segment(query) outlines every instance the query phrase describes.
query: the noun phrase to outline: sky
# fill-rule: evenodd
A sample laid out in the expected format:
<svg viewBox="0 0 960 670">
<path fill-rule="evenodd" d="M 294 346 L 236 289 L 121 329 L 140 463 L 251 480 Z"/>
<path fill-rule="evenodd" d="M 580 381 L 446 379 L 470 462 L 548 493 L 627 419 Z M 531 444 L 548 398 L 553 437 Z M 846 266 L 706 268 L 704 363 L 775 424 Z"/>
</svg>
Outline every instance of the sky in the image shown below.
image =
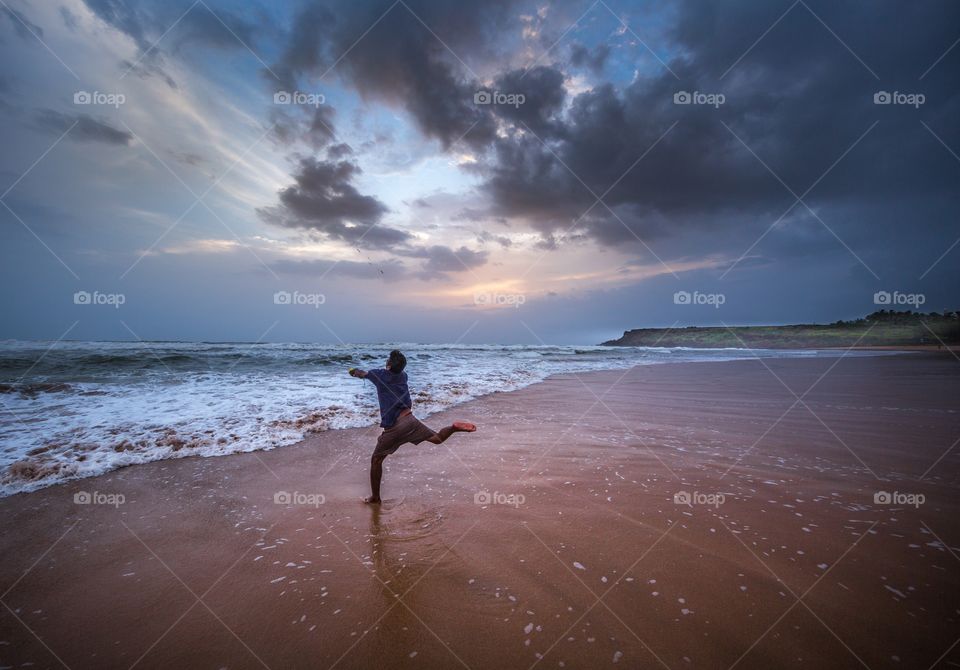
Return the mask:
<svg viewBox="0 0 960 670">
<path fill-rule="evenodd" d="M 960 4 L 950 1 L 890 2 L 781 1 L 567 2 L 402 0 L 334 2 L 233 2 L 222 0 L 0 0 L 0 339 L 592 344 L 634 328 L 832 322 L 887 308 L 939 311 L 960 308 Z"/>
</svg>

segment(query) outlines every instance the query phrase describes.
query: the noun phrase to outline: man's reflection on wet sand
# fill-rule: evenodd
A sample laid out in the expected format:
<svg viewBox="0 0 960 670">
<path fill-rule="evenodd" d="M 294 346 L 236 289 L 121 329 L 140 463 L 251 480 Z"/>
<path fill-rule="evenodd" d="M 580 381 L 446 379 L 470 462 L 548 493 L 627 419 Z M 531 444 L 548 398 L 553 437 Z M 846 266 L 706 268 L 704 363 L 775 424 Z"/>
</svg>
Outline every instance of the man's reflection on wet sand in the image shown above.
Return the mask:
<svg viewBox="0 0 960 670">
<path fill-rule="evenodd" d="M 416 611 L 416 589 L 411 589 L 422 570 L 412 569 L 405 561 L 406 551 L 401 551 L 398 543 L 402 541 L 391 528 L 391 511 L 383 510 L 380 505 L 372 505 L 370 509 L 370 553 L 374 575 L 374 588 L 378 588 L 383 598 L 383 608 L 377 616 L 387 612 L 377 625 L 377 629 L 370 631 L 373 643 L 391 653 L 416 651 L 419 640 L 426 634 L 423 627 L 407 606 Z"/>
</svg>

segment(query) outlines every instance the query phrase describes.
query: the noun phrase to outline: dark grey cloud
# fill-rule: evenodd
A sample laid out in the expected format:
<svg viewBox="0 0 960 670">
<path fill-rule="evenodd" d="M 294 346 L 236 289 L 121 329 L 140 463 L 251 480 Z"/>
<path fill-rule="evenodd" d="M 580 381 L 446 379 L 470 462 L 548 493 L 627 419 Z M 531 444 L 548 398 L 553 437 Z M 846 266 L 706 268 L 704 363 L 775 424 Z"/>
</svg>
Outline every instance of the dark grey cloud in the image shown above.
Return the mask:
<svg viewBox="0 0 960 670">
<path fill-rule="evenodd" d="M 668 35 L 674 42 L 669 68 L 638 75 L 626 86 L 602 83 L 576 97 L 569 108 L 536 126 L 515 128 L 493 141 L 493 153 L 480 169 L 493 212 L 508 217 L 523 217 L 544 235 L 548 248 L 582 215 L 575 231 L 610 245 L 639 244 L 636 240 L 685 235 L 694 247 L 735 248 L 756 237 L 795 201 L 780 179 L 797 194 L 803 193 L 877 121 L 877 126 L 831 170 L 806 198 L 814 209 L 853 212 L 852 203 L 899 202 L 922 195 L 957 212 L 955 189 L 956 162 L 920 122 L 927 123 L 949 146 L 960 147 L 960 128 L 950 120 L 960 114 L 960 100 L 954 84 L 959 54 L 950 54 L 921 82 L 920 76 L 957 38 L 945 26 L 960 23 L 960 6 L 940 2 L 906 11 L 891 4 L 862 9 L 814 1 L 808 5 L 857 53 L 856 57 L 802 5 L 798 5 L 724 77 L 724 73 L 787 8 L 743 1 L 712 6 L 689 2 L 681 5 Z M 874 105 L 873 94 L 879 90 L 921 92 L 928 98 L 922 109 Z M 677 91 L 723 92 L 727 100 L 720 108 L 672 103 Z M 885 242 L 860 234 L 871 224 L 856 215 L 833 223 L 851 238 L 866 237 L 863 248 L 876 248 Z M 943 217 L 924 216 L 919 225 L 943 233 Z M 836 239 L 800 205 L 798 214 L 813 219 L 823 239 L 836 246 Z M 586 54 L 575 46 L 570 65 L 583 64 Z M 879 82 L 857 57 L 880 75 Z M 604 202 L 588 210 L 602 194 Z"/>
<path fill-rule="evenodd" d="M 302 229 L 322 238 L 342 242 L 358 249 L 385 251 L 393 255 L 386 265 L 391 271 L 391 277 L 414 276 L 423 279 L 435 279 L 477 267 L 487 262 L 489 252 L 472 250 L 466 247 L 454 249 L 441 245 L 423 246 L 414 244 L 415 237 L 406 231 L 384 225 L 381 221 L 387 210 L 386 206 L 374 197 L 361 194 L 352 183 L 361 170 L 357 165 L 348 161 L 323 161 L 310 157 L 301 159 L 294 177 L 295 183 L 279 192 L 279 205 L 259 210 L 260 216 L 269 223 L 289 228 Z M 282 261 L 277 269 L 286 272 L 296 271 L 322 274 L 325 269 L 321 260 L 305 265 L 299 261 Z M 405 265 L 396 257 L 422 259 L 419 271 L 408 274 Z M 377 264 L 368 259 L 368 266 Z M 348 264 L 344 271 L 354 267 Z"/>
<path fill-rule="evenodd" d="M 505 32 L 514 20 L 511 1 L 504 0 L 482 3 L 454 3 L 437 0 L 409 2 L 410 12 L 404 5 L 387 2 L 356 2 L 345 12 L 338 5 L 334 10 L 319 4 L 310 4 L 295 18 L 285 51 L 272 68 L 291 89 L 302 78 L 339 77 L 355 88 L 364 98 L 405 108 L 425 135 L 439 140 L 446 147 L 461 139 L 472 146 L 483 146 L 495 136 L 495 122 L 490 108 L 474 103 L 474 94 L 481 88 L 463 59 L 486 57 L 498 31 Z M 454 54 L 430 32 L 442 35 Z M 365 37 L 354 45 L 357 35 Z"/>
<path fill-rule="evenodd" d="M 454 249 L 441 245 L 425 246 L 401 246 L 392 250 L 399 256 L 423 261 L 416 267 L 411 267 L 398 258 L 389 258 L 385 260 L 374 260 L 359 252 L 363 260 L 350 260 L 312 259 L 308 260 L 282 259 L 270 264 L 273 270 L 281 274 L 329 278 L 378 279 L 387 281 L 405 279 L 419 279 L 425 281 L 444 280 L 452 273 L 461 273 L 483 265 L 487 260 L 487 251 L 476 252 L 464 247 Z"/>
<path fill-rule="evenodd" d="M 296 184 L 281 191 L 280 202 L 305 221 L 315 221 L 320 223 L 353 221 L 372 224 L 378 222 L 387 208 L 373 197 L 359 194 L 350 181 L 362 171 L 354 164 L 346 161 L 334 162 L 307 158 L 301 161 L 299 171 L 295 176 Z"/>
<path fill-rule="evenodd" d="M 304 139 L 304 127 L 303 119 L 292 115 L 284 109 L 278 108 L 271 108 L 268 114 L 268 120 L 272 135 L 280 144 L 289 145 Z"/>
<path fill-rule="evenodd" d="M 487 259 L 487 252 L 476 252 L 464 247 L 455 250 L 440 244 L 428 247 L 404 247 L 396 250 L 401 256 L 424 260 L 418 268 L 412 268 L 396 257 L 383 260 L 346 260 L 314 259 L 306 260 L 282 259 L 271 263 L 272 269 L 281 274 L 301 275 L 334 279 L 341 278 L 395 280 L 414 278 L 428 281 L 447 278 L 450 273 L 462 273 L 484 264 Z"/>
<path fill-rule="evenodd" d="M 320 76 L 349 48 L 351 54 L 337 65 L 337 72 L 366 98 L 406 107 L 425 135 L 439 139 L 446 147 L 472 128 L 470 142 L 488 142 L 493 135 L 494 121 L 492 112 L 473 103 L 477 86 L 462 75 L 463 68 L 402 5 L 395 7 L 382 31 L 374 27 L 363 41 L 350 50 L 355 35 L 365 32 L 390 6 L 377 3 L 357 3 L 350 12 L 332 12 L 321 5 L 308 5 L 296 18 L 282 58 L 272 69 L 281 74 L 284 88 L 300 90 L 300 80 Z M 356 164 L 342 159 L 353 154 L 351 146 L 337 143 L 330 106 L 318 108 L 311 131 L 320 140 L 312 143 L 316 149 L 327 145 L 327 161 L 307 159 L 300 161 L 294 185 L 279 193 L 280 205 L 260 212 L 266 219 L 282 225 L 307 229 L 323 236 L 363 248 L 388 250 L 395 255 L 423 260 L 417 277 L 436 278 L 485 263 L 487 253 L 437 246 L 423 247 L 413 244 L 413 235 L 380 222 L 387 208 L 375 198 L 358 193 L 352 182 L 360 170 Z M 432 26 L 457 24 L 462 19 L 482 13 L 479 9 L 460 10 L 447 3 L 411 7 L 420 16 L 429 15 Z M 280 134 L 286 141 L 309 141 L 302 121 L 281 125 Z"/>
<path fill-rule="evenodd" d="M 336 139 L 336 134 L 334 128 L 334 120 L 335 112 L 334 108 L 328 105 L 321 105 L 314 110 L 307 127 L 305 131 L 305 137 L 310 144 L 316 148 L 321 148 L 326 146 Z"/>
<path fill-rule="evenodd" d="M 610 44 L 602 43 L 592 48 L 590 48 L 578 42 L 573 42 L 570 48 L 570 65 L 574 67 L 586 67 L 597 73 L 601 72 L 605 64 L 610 53 Z"/>
<path fill-rule="evenodd" d="M 424 246 L 397 250 L 399 254 L 415 258 L 421 258 L 426 260 L 423 266 L 423 271 L 429 274 L 437 273 L 462 272 L 481 266 L 486 263 L 489 255 L 487 251 L 475 251 L 463 246 L 457 249 L 441 245 Z"/>
<path fill-rule="evenodd" d="M 262 217 L 269 222 L 287 227 L 305 229 L 339 241 L 368 248 L 386 248 L 406 242 L 411 236 L 406 232 L 379 224 L 388 207 L 373 196 L 361 194 L 351 181 L 362 172 L 357 165 L 348 161 L 324 161 L 309 157 L 301 159 L 294 177 L 294 184 L 279 192 L 279 205 L 258 210 Z"/>
<path fill-rule="evenodd" d="M 335 141 L 337 137 L 335 122 L 336 110 L 330 105 L 324 104 L 316 107 L 284 106 L 274 106 L 268 113 L 274 137 L 282 144 L 293 145 L 300 143 L 314 150 L 320 150 Z"/>
<path fill-rule="evenodd" d="M 339 160 L 353 155 L 354 151 L 350 145 L 345 143 L 339 143 L 327 147 L 327 155 L 330 160 Z"/>
<path fill-rule="evenodd" d="M 297 79 L 300 74 L 323 75 L 324 64 L 331 57 L 322 50 L 321 39 L 326 40 L 333 27 L 341 23 L 343 14 L 336 14 L 322 3 L 307 3 L 297 14 L 291 27 L 290 34 L 285 38 L 286 46 L 282 58 L 272 69 L 280 75 L 282 85 L 290 89 L 297 89 Z M 269 77 L 272 84 L 272 75 L 264 75 Z"/>
<path fill-rule="evenodd" d="M 553 67 L 539 66 L 530 69 L 516 69 L 499 75 L 495 81 L 495 89 L 498 94 L 505 96 L 508 101 L 513 96 L 523 96 L 522 100 L 518 97 L 516 104 L 490 104 L 491 110 L 500 117 L 505 119 L 522 128 L 527 128 L 539 135 L 551 135 L 561 132 L 561 128 L 556 125 L 556 117 L 566 98 L 566 90 L 564 86 L 564 74 Z"/>
<path fill-rule="evenodd" d="M 489 220 L 492 218 L 490 212 L 482 209 L 471 207 L 464 207 L 457 211 L 455 218 L 461 219 L 472 222 L 480 222 Z M 500 223 L 506 224 L 508 222 L 504 219 L 500 218 L 496 220 Z"/>
<path fill-rule="evenodd" d="M 494 234 L 488 231 L 481 231 L 477 234 L 477 238 L 480 243 L 493 242 L 499 244 L 501 248 L 506 249 L 511 247 L 513 243 L 509 237 Z"/>
<path fill-rule="evenodd" d="M 124 146 L 130 145 L 134 140 L 134 136 L 129 132 L 115 128 L 108 123 L 91 117 L 85 114 L 67 114 L 48 109 L 38 110 L 32 121 L 36 127 L 42 130 L 58 133 L 63 133 L 70 129 L 67 139 L 80 142 L 96 142 Z"/>
<path fill-rule="evenodd" d="M 838 251 L 853 268 L 858 264 L 833 235 L 881 259 L 885 242 L 870 229 L 883 229 L 904 242 L 907 231 L 890 218 L 907 206 L 918 227 L 940 241 L 960 208 L 955 185 L 957 162 L 940 143 L 960 148 L 960 97 L 953 82 L 960 67 L 960 50 L 947 51 L 956 38 L 951 27 L 960 24 L 960 5 L 937 1 L 907 8 L 891 3 L 855 8 L 819 0 L 797 5 L 758 43 L 757 39 L 791 6 L 749 2 L 702 3 L 689 0 L 658 18 L 655 50 L 669 62 L 663 67 L 638 45 L 615 44 L 609 30 L 583 31 L 528 70 L 515 66 L 524 60 L 495 57 L 489 45 L 508 50 L 520 46 L 497 33 L 518 16 L 509 3 L 457 5 L 428 1 L 410 5 L 458 57 L 483 73 L 482 82 L 401 6 L 395 7 L 338 63 L 353 41 L 391 6 L 386 2 L 360 2 L 345 13 L 313 4 L 300 14 L 275 69 L 292 85 L 315 77 L 338 78 L 367 99 L 407 110 L 425 137 L 438 139 L 447 150 L 464 133 L 479 162 L 463 167 L 481 180 L 479 192 L 488 205 L 465 207 L 459 218 L 480 223 L 518 220 L 541 234 L 541 249 L 594 240 L 605 246 L 635 245 L 651 240 L 669 257 L 694 259 L 709 254 L 737 255 L 779 218 L 785 234 L 772 236 L 753 255 L 808 257 Z M 875 91 L 923 92 L 927 101 L 921 109 L 873 104 Z M 534 19 L 544 47 L 551 46 L 572 6 L 559 6 L 549 19 Z M 524 95 L 523 105 L 473 105 L 472 94 L 480 88 Z M 724 94 L 720 107 L 674 104 L 678 91 Z M 590 69 L 592 87 L 572 96 L 571 70 Z M 814 186 L 801 205 L 786 213 L 797 195 Z M 624 15 L 634 22 L 647 15 L 639 8 Z"/>
</svg>

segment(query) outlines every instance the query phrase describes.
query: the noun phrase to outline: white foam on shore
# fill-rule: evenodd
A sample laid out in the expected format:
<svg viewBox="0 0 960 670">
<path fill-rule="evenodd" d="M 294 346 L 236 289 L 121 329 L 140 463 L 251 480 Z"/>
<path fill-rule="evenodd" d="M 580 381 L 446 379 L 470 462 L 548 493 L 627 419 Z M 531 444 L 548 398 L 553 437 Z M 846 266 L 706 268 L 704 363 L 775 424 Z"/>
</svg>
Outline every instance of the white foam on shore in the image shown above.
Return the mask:
<svg viewBox="0 0 960 670">
<path fill-rule="evenodd" d="M 378 411 L 373 385 L 346 375 L 348 367 L 381 368 L 390 349 L 398 346 L 407 353 L 411 393 L 417 415 L 422 418 L 485 394 L 521 389 L 556 373 L 574 373 L 674 362 L 715 361 L 762 357 L 837 356 L 839 352 L 666 349 L 631 347 L 579 347 L 472 345 L 352 345 L 147 343 L 13 342 L 0 342 L 0 397 L 7 411 L 0 414 L 0 496 L 33 490 L 62 481 L 101 474 L 128 465 L 191 455 L 216 456 L 278 447 L 295 443 L 313 431 L 377 425 Z"/>
</svg>

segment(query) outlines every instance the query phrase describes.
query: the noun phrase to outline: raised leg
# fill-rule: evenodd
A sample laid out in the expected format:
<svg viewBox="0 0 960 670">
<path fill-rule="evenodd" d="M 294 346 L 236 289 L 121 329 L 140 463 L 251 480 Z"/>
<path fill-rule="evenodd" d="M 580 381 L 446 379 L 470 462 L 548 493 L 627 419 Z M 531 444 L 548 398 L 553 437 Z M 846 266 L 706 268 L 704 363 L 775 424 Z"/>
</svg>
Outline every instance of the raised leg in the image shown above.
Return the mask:
<svg viewBox="0 0 960 670">
<path fill-rule="evenodd" d="M 460 432 L 473 432 L 477 429 L 473 424 L 465 422 L 454 422 L 452 425 L 442 428 L 432 437 L 426 441 L 436 444 L 440 444 L 447 440 L 453 433 Z"/>
</svg>

